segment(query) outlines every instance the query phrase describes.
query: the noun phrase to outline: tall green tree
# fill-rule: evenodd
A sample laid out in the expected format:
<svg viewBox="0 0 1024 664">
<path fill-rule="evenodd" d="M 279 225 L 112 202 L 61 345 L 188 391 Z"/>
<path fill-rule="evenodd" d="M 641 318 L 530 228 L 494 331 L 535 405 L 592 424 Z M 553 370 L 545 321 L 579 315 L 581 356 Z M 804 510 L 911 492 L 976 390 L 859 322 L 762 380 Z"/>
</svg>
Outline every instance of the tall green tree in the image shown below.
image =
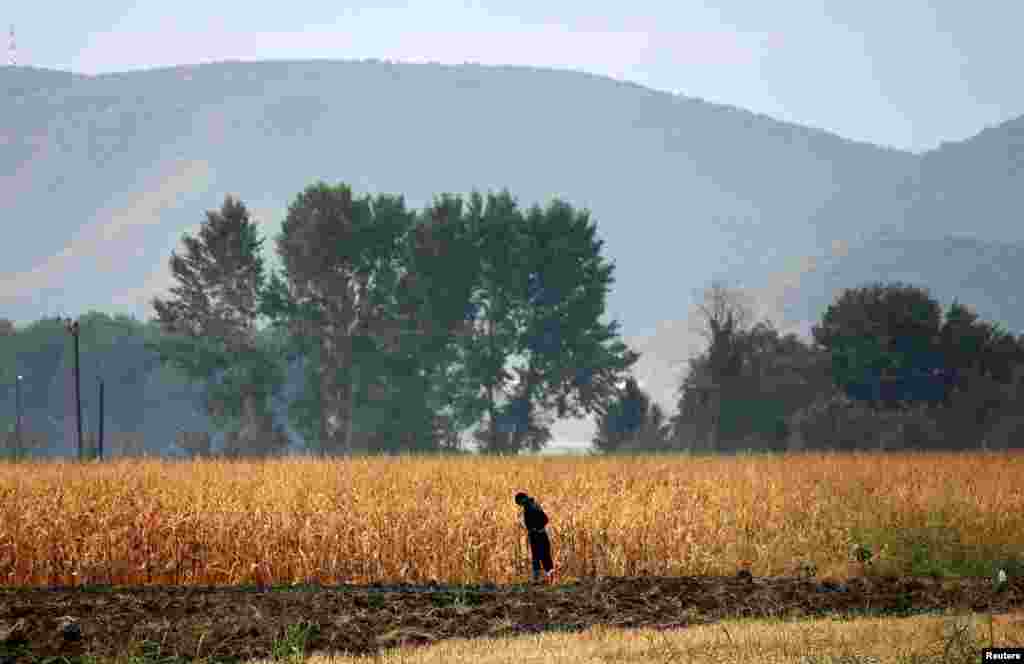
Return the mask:
<svg viewBox="0 0 1024 664">
<path fill-rule="evenodd" d="M 276 246 L 283 265 L 282 275 L 273 275 L 266 290 L 263 311 L 289 330 L 296 351 L 307 359 L 307 391 L 289 411 L 299 430 L 317 442 L 320 452 L 351 454 L 357 428 L 353 418 L 360 395 L 367 392 L 372 381 L 361 376 L 376 366 L 380 358 L 372 327 L 382 318 L 399 279 L 398 261 L 401 239 L 413 220 L 401 198 L 388 196 L 354 198 L 348 185 L 332 186 L 319 182 L 303 190 L 290 205 Z"/>
<path fill-rule="evenodd" d="M 570 204 L 555 200 L 545 209 L 535 206 L 524 216 L 506 190 L 497 195 L 489 194 L 485 202 L 478 194 L 470 198 L 469 215 L 477 227 L 482 274 L 471 303 L 478 313 L 478 323 L 460 345 L 463 374 L 461 412 L 487 415 L 480 446 L 485 453 L 516 453 L 525 445 L 538 449 L 551 438 L 544 415 L 554 408 L 559 417 L 591 415 L 613 398 L 616 386 L 640 356 L 619 340 L 617 321 L 602 322 L 614 267 L 599 254 L 604 243 L 596 238 L 596 228 L 586 211 L 575 211 Z"/>
<path fill-rule="evenodd" d="M 981 374 L 990 376 L 1001 382 L 1008 382 L 1013 374 L 1013 367 L 1023 361 L 1020 341 L 1012 336 L 1002 325 L 981 320 L 970 307 L 954 301 L 950 307 L 939 335 L 940 349 L 946 367 L 959 374 L 969 369 L 975 369 Z M 965 384 L 956 375 L 960 387 Z"/>
<path fill-rule="evenodd" d="M 899 284 L 875 284 L 845 291 L 825 313 L 821 324 L 813 329 L 816 342 L 831 353 L 835 384 L 853 399 L 871 404 L 875 408 L 892 411 L 924 403 L 946 431 L 956 429 L 965 442 L 980 436 L 998 413 L 1019 409 L 1020 393 L 1017 378 L 1024 363 L 1024 339 L 1015 339 L 998 325 L 982 321 L 967 307 L 954 301 L 944 318 L 940 307 L 925 289 Z"/>
<path fill-rule="evenodd" d="M 737 353 L 736 361 L 737 373 L 731 380 L 729 391 L 723 397 L 719 408 L 721 447 L 731 447 L 752 437 L 763 447 L 776 449 L 784 445 L 787 432 L 785 424 L 786 418 L 813 401 L 816 396 L 829 392 L 832 384 L 830 359 L 827 353 L 813 348 L 793 334 L 781 335 L 770 321 L 762 321 L 745 330 L 738 331 L 730 343 Z M 698 424 L 707 421 L 706 411 L 713 406 L 708 401 L 705 386 L 715 383 L 712 375 L 710 353 L 706 352 L 690 360 L 690 370 L 681 383 L 677 414 L 671 419 L 676 433 L 680 435 L 699 429 Z M 680 445 L 692 442 L 679 440 Z"/>
<path fill-rule="evenodd" d="M 742 291 L 730 288 L 720 281 L 713 281 L 705 291 L 697 307 L 697 331 L 708 340 L 707 349 L 700 358 L 691 358 L 689 372 L 680 385 L 680 402 L 674 425 L 677 442 L 713 451 L 718 448 L 724 425 L 728 428 L 733 419 L 729 411 L 741 400 L 743 367 L 750 355 L 750 340 L 746 335 L 753 318 L 752 306 Z"/>
<path fill-rule="evenodd" d="M 243 202 L 228 195 L 219 211 L 208 211 L 197 236 L 184 235 L 185 256 L 172 251 L 169 266 L 176 283 L 169 299 L 153 298 L 156 320 L 165 337 L 148 345 L 159 353 L 161 361 L 179 368 L 192 378 L 207 381 L 207 409 L 217 427 L 238 421 L 240 426 L 235 435 L 251 453 L 274 453 L 284 441 L 276 434 L 267 406 L 268 398 L 278 390 L 283 381 L 283 372 L 275 352 L 257 345 L 257 321 L 259 317 L 259 297 L 264 284 L 264 269 L 261 251 L 263 241 Z"/>
<path fill-rule="evenodd" d="M 424 447 L 408 431 L 445 431 L 443 437 L 486 419 L 483 449 L 492 452 L 543 446 L 550 438 L 546 411 L 556 405 L 561 415 L 592 410 L 611 396 L 615 382 L 638 358 L 617 339 L 617 323 L 599 323 L 613 270 L 599 255 L 601 247 L 587 216 L 562 203 L 533 212 L 532 226 L 527 224 L 509 192 L 470 195 L 465 203 L 457 196 L 441 196 L 413 224 L 400 207 L 354 200 L 348 187 L 331 188 L 321 184 L 307 189 L 291 207 L 278 244 L 284 266 L 283 277 L 273 276 L 265 292 L 266 312 L 287 323 L 317 372 L 314 386 L 293 410 L 320 414 L 320 440 L 329 440 L 338 430 L 387 437 L 403 446 Z"/>
<path fill-rule="evenodd" d="M 473 434 L 481 450 L 487 453 L 514 454 L 522 450 L 537 452 L 544 448 L 553 438 L 550 428 L 554 421 L 553 417 L 537 400 L 535 386 L 538 382 L 536 371 L 529 368 L 512 367 L 509 372 L 513 377 L 510 398 L 500 407 L 495 409 L 495 420 Z"/>
<path fill-rule="evenodd" d="M 984 429 L 996 414 L 1021 414 L 1024 409 L 1024 392 L 1020 383 L 1020 374 L 1024 364 L 1024 336 L 1015 338 L 999 324 L 980 320 L 979 316 L 969 307 L 954 300 L 947 313 L 938 339 L 938 349 L 943 361 L 942 377 L 946 388 L 944 404 L 955 413 L 954 419 L 960 423 L 970 422 L 975 430 Z"/>
<path fill-rule="evenodd" d="M 462 357 L 460 382 L 457 386 L 457 408 L 463 420 L 477 420 L 486 412 L 488 434 L 483 437 L 482 450 L 491 453 L 509 452 L 502 443 L 510 432 L 502 417 L 501 402 L 511 397 L 511 386 L 514 376 L 507 368 L 508 359 L 515 352 L 525 304 L 522 288 L 522 254 L 524 250 L 522 216 L 516 202 L 506 189 L 497 194 L 488 193 L 486 199 L 476 191 L 471 194 L 468 201 L 467 216 L 473 232 L 480 273 L 467 307 L 474 318 L 473 332 L 462 337 L 460 347 Z"/>
<path fill-rule="evenodd" d="M 941 306 L 924 289 L 900 283 L 877 283 L 845 291 L 827 309 L 820 324 L 813 327 L 812 333 L 817 344 L 831 353 L 833 361 L 833 375 L 837 386 L 853 399 L 869 402 L 875 407 L 886 409 L 899 408 L 912 377 L 931 377 L 942 368 L 942 357 L 935 349 L 942 322 Z"/>
<path fill-rule="evenodd" d="M 457 336 L 467 327 L 467 307 L 479 274 L 475 242 L 460 198 L 443 194 L 420 213 L 414 227 L 405 235 L 398 269 L 401 275 L 393 295 L 381 308 L 380 315 L 372 324 L 381 362 L 376 373 L 378 394 L 359 406 L 368 414 L 367 426 L 379 441 L 375 446 L 392 450 L 434 451 L 451 446 L 454 434 L 453 386 L 449 384 L 450 369 L 457 360 L 455 352 Z"/>
<path fill-rule="evenodd" d="M 618 320 L 605 321 L 607 298 L 614 283 L 614 264 L 601 255 L 605 242 L 597 237 L 597 228 L 588 210 L 575 210 L 570 204 L 556 199 L 544 209 L 534 205 L 524 219 L 527 240 L 526 269 L 522 276 L 527 297 L 525 333 L 521 338 L 519 351 L 526 359 L 531 372 L 539 378 L 532 384 L 543 408 L 555 408 L 559 417 L 592 415 L 603 411 L 617 394 L 617 386 L 625 380 L 640 356 L 620 339 Z"/>
</svg>

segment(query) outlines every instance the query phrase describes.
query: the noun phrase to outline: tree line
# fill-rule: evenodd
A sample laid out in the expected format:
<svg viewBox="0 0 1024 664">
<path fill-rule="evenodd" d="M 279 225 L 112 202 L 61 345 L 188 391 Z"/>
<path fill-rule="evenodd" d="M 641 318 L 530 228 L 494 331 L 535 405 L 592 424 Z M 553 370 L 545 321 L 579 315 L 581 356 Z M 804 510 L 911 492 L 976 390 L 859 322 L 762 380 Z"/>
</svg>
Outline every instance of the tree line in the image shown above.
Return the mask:
<svg viewBox="0 0 1024 664">
<path fill-rule="evenodd" d="M 105 381 L 106 450 L 118 449 L 121 437 L 131 447 L 137 447 L 144 431 L 150 435 L 167 432 L 166 439 L 171 439 L 176 428 L 200 429 L 210 426 L 204 418 L 196 416 L 195 409 L 202 400 L 202 386 L 188 381 L 187 377 L 170 367 L 161 365 L 159 358 L 145 345 L 160 335 L 158 327 L 123 315 L 113 316 L 93 311 L 80 316 L 80 358 L 83 431 L 87 440 L 93 440 L 98 426 L 98 378 Z M 45 317 L 16 329 L 13 323 L 0 321 L 0 428 L 6 437 L 4 449 L 16 452 L 15 420 L 18 404 L 22 415 L 22 452 L 37 454 L 52 450 L 68 429 L 75 430 L 71 385 L 73 362 L 70 338 L 61 320 Z"/>
<path fill-rule="evenodd" d="M 736 450 L 858 446 L 891 424 L 913 446 L 969 447 L 1022 413 L 1024 342 L 955 301 L 945 315 L 926 289 L 900 284 L 872 284 L 844 291 L 824 313 L 809 342 L 778 332 L 769 320 L 756 323 L 741 294 L 714 283 L 699 306 L 708 349 L 691 360 L 679 388 L 676 412 L 669 418 L 630 374 L 640 355 L 621 342 L 618 321 L 603 321 L 614 272 L 588 212 L 560 200 L 522 210 L 509 192 L 438 196 L 421 211 L 409 209 L 400 195 L 355 196 L 348 186 L 314 183 L 295 196 L 273 246 L 281 267 L 273 271 L 264 264 L 264 240 L 243 201 L 228 196 L 219 210 L 208 210 L 197 234 L 182 236 L 183 253 L 173 250 L 167 264 L 174 281 L 168 296 L 152 299 L 154 317 L 145 323 L 95 312 L 82 317 L 83 372 L 107 375 L 120 426 L 134 426 L 174 402 L 198 407 L 215 429 L 225 432 L 224 454 L 276 454 L 289 443 L 272 403 L 286 399 L 285 421 L 318 453 L 458 451 L 469 429 L 483 453 L 539 452 L 550 440 L 554 417 L 593 417 L 598 427 L 592 444 L 598 453 L 645 449 Z M 11 385 L 21 357 L 37 358 L 24 403 L 30 410 L 62 398 L 66 340 L 56 321 L 42 320 L 21 331 L 0 320 L 3 384 Z M 294 395 L 282 395 L 293 374 L 300 376 Z M 187 419 L 187 406 L 171 417 Z"/>
<path fill-rule="evenodd" d="M 281 357 L 301 360 L 304 372 L 303 393 L 289 405 L 288 420 L 322 454 L 346 454 L 356 451 L 435 451 L 454 447 L 460 433 L 482 421 L 475 435 L 481 451 L 495 454 L 540 449 L 550 440 L 551 412 L 561 417 L 593 413 L 613 396 L 614 388 L 639 357 L 618 339 L 618 322 L 601 322 L 614 267 L 600 255 L 603 245 L 588 214 L 560 201 L 522 211 L 508 192 L 438 197 L 420 213 L 407 208 L 400 195 L 354 196 L 349 186 L 320 183 L 309 186 L 292 201 L 274 246 L 283 268 L 268 275 L 261 253 L 262 242 L 243 202 L 228 197 L 219 212 L 210 211 L 197 237 L 184 236 L 185 255 L 172 254 L 169 266 L 176 283 L 168 299 L 154 298 L 153 305 L 163 337 L 151 345 L 163 362 L 211 385 L 206 406 L 219 423 L 239 422 L 239 437 L 252 452 L 269 453 L 284 442 L 267 411 L 268 398 L 283 384 Z M 259 342 L 258 321 L 269 324 L 271 343 Z"/>
<path fill-rule="evenodd" d="M 844 290 L 826 310 L 807 343 L 791 333 L 782 337 L 769 320 L 752 324 L 751 309 L 742 302 L 742 293 L 717 283 L 708 290 L 700 307 L 708 346 L 705 352 L 689 361 L 689 369 L 680 383 L 676 414 L 666 421 L 663 411 L 631 380 L 611 409 L 600 417 L 593 445 L 597 451 L 679 449 L 718 451 L 804 449 L 855 449 L 895 447 L 955 449 L 1024 447 L 1024 335 L 1015 337 L 997 323 L 982 321 L 970 307 L 954 300 L 945 313 L 926 288 L 900 283 L 875 282 Z"/>
</svg>

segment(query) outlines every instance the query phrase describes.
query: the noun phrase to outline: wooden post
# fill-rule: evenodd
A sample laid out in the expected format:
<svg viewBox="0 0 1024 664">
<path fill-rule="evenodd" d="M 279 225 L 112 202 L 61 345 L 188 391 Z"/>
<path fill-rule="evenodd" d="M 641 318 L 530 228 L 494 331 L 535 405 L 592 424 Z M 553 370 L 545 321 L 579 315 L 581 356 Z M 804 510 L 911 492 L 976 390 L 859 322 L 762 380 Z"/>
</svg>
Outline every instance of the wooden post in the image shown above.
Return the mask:
<svg viewBox="0 0 1024 664">
<path fill-rule="evenodd" d="M 104 383 L 101 377 L 99 380 L 99 411 L 98 434 L 98 456 L 101 461 L 103 458 L 103 443 L 104 421 Z"/>
</svg>

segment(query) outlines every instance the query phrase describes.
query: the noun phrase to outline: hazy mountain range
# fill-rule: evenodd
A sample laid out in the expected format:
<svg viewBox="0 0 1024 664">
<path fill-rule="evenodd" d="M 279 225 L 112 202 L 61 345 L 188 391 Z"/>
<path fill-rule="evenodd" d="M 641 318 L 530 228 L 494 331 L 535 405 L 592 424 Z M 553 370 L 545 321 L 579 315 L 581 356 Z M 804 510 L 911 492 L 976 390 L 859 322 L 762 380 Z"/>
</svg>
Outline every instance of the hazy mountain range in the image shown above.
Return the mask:
<svg viewBox="0 0 1024 664">
<path fill-rule="evenodd" d="M 637 373 L 662 405 L 672 407 L 681 363 L 702 345 L 687 321 L 695 296 L 715 277 L 751 289 L 761 316 L 806 332 L 838 290 L 875 279 L 900 279 L 929 287 L 945 306 L 954 296 L 1017 332 L 1024 331 L 1024 311 L 1015 294 L 1024 277 L 1024 116 L 924 154 L 882 148 L 733 108 L 583 73 L 516 67 L 316 61 L 215 64 L 95 76 L 20 67 L 0 67 L 0 219 L 6 232 L 0 247 L 0 315 L 22 322 L 57 313 L 76 315 L 92 308 L 149 317 L 148 299 L 170 286 L 167 258 L 183 232 L 195 232 L 207 209 L 218 208 L 227 192 L 241 196 L 273 238 L 292 198 L 315 179 L 349 182 L 357 191 L 401 193 L 417 208 L 437 193 L 508 188 L 525 206 L 557 195 L 591 211 L 618 271 L 608 313 L 621 321 L 625 337 L 646 354 Z M 556 440 L 589 440 L 590 425 L 561 424 Z"/>
</svg>

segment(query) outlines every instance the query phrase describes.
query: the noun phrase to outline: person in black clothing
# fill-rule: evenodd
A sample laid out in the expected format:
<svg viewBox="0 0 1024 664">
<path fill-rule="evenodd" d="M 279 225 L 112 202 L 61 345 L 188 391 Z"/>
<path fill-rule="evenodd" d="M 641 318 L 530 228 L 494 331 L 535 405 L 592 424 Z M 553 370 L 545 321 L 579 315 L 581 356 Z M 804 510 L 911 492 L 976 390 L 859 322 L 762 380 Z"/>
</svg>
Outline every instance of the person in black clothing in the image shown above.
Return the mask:
<svg viewBox="0 0 1024 664">
<path fill-rule="evenodd" d="M 551 543 L 545 528 L 548 523 L 548 518 L 539 504 L 527 494 L 521 492 L 516 494 L 515 503 L 524 509 L 524 521 L 528 532 L 529 544 L 532 556 L 533 576 L 535 581 L 539 581 L 542 565 L 547 579 L 553 575 L 553 564 L 551 556 Z"/>
</svg>

